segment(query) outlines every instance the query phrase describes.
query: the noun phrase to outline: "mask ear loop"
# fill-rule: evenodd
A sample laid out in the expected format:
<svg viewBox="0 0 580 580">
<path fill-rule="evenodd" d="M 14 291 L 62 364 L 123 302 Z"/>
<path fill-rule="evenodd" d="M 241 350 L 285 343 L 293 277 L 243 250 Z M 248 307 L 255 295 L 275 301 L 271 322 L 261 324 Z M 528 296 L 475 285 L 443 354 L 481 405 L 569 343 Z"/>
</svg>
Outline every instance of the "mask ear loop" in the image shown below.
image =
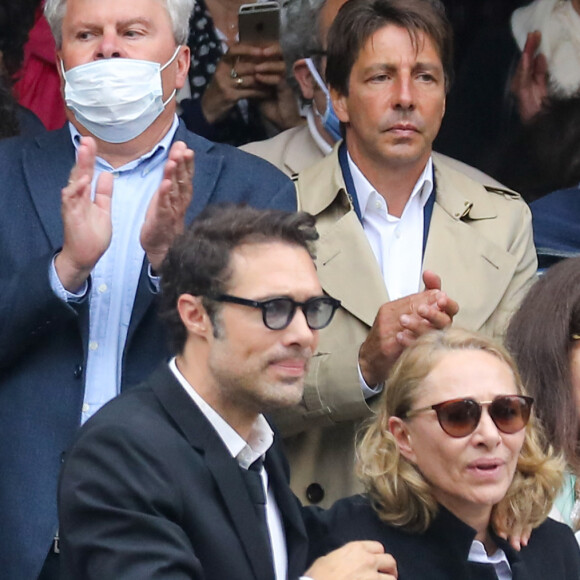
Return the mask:
<svg viewBox="0 0 580 580">
<path fill-rule="evenodd" d="M 178 45 L 176 49 L 169 61 L 167 61 L 164 65 L 160 67 L 159 72 L 160 74 L 168 67 L 174 62 L 178 55 L 182 45 Z M 175 88 L 171 94 L 165 102 L 163 102 L 164 109 L 170 101 L 174 98 L 177 92 Z"/>
<path fill-rule="evenodd" d="M 327 109 L 328 111 L 328 107 L 330 99 L 330 94 L 328 88 L 324 82 L 320 74 L 316 68 L 311 58 L 304 58 L 307 66 L 315 81 L 326 97 Z M 314 103 L 314 110 L 318 117 L 324 120 L 324 115 L 327 115 L 327 112 L 323 115 L 318 110 Z"/>
</svg>

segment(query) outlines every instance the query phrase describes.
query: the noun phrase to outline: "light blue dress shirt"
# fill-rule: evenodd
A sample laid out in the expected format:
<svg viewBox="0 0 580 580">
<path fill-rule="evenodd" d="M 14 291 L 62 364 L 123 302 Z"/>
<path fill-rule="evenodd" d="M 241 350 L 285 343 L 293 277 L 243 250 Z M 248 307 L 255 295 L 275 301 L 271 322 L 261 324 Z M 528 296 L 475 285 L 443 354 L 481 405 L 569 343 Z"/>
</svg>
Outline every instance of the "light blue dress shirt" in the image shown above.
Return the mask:
<svg viewBox="0 0 580 580">
<path fill-rule="evenodd" d="M 172 127 L 163 139 L 150 151 L 142 157 L 116 169 L 103 159 L 97 157 L 92 185 L 92 196 L 99 175 L 104 171 L 112 173 L 115 178 L 113 192 L 111 212 L 113 234 L 110 246 L 97 263 L 91 274 L 91 282 L 74 295 L 66 291 L 57 276 L 53 261 L 50 274 L 51 285 L 57 296 L 66 301 L 82 301 L 88 297 L 90 305 L 88 356 L 85 373 L 85 389 L 81 420 L 82 424 L 101 407 L 120 392 L 123 354 L 137 288 L 145 254 L 139 239 L 146 212 L 153 196 L 161 183 L 169 149 L 178 125 L 178 120 L 176 116 Z M 69 125 L 74 146 L 78 150 L 80 135 L 73 125 Z M 152 293 L 158 291 L 158 281 L 149 270 Z"/>
</svg>

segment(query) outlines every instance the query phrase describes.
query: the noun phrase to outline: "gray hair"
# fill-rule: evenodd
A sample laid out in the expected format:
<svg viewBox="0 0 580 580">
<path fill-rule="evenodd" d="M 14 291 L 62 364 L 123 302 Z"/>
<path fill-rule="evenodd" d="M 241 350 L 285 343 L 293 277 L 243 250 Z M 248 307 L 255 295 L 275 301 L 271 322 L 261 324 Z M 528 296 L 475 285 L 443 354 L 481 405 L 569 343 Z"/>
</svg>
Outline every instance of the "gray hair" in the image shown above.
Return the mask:
<svg viewBox="0 0 580 580">
<path fill-rule="evenodd" d="M 171 19 L 174 39 L 177 45 L 186 45 L 189 34 L 189 21 L 196 0 L 159 0 L 164 3 Z M 62 25 L 66 9 L 66 4 L 67 0 L 46 0 L 44 8 L 44 14 L 49 24 L 58 49 L 62 47 Z"/>
<path fill-rule="evenodd" d="M 286 65 L 287 81 L 297 96 L 304 100 L 299 86 L 293 74 L 293 65 L 298 60 L 313 56 L 318 69 L 320 65 L 320 54 L 323 49 L 320 36 L 320 14 L 327 0 L 289 0 L 284 6 L 281 45 Z"/>
</svg>

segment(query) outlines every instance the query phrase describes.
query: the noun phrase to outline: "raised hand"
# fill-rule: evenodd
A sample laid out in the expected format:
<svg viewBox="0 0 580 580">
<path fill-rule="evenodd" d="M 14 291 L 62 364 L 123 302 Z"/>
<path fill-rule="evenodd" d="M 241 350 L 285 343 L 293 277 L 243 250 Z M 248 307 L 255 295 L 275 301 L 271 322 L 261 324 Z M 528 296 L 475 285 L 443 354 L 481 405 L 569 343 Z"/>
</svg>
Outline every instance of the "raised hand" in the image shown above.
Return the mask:
<svg viewBox="0 0 580 580">
<path fill-rule="evenodd" d="M 511 84 L 511 90 L 518 102 L 518 111 L 523 122 L 528 121 L 540 111 L 548 91 L 548 67 L 545 55 L 537 52 L 541 42 L 541 31 L 533 31 L 528 34 L 523 51 Z"/>
<path fill-rule="evenodd" d="M 162 181 L 157 191 L 150 202 L 140 234 L 140 242 L 154 271 L 158 270 L 164 258 L 176 235 L 184 232 L 186 210 L 191 202 L 193 194 L 194 154 L 183 142 L 176 142 L 171 147 L 165 167 Z"/>
<path fill-rule="evenodd" d="M 112 235 L 111 210 L 111 201 L 113 189 L 113 176 L 106 172 L 101 173 L 97 181 L 94 200 L 91 199 L 91 189 L 97 148 L 93 137 L 82 137 L 78 148 L 77 161 L 70 174 L 68 184 L 62 191 L 61 211 L 63 224 L 64 243 L 61 251 L 55 259 L 55 266 L 58 277 L 66 290 L 74 292 L 82 286 L 89 276 L 96 263 L 109 247 Z"/>
<path fill-rule="evenodd" d="M 423 275 L 426 290 L 400 299 L 382 304 L 367 338 L 361 346 L 359 353 L 359 364 L 363 377 L 368 385 L 373 386 L 384 382 L 390 370 L 406 346 L 411 344 L 424 333 L 433 329 L 441 329 L 450 325 L 459 308 L 458 304 L 442 291 L 440 278 L 432 272 L 426 270 Z"/>
<path fill-rule="evenodd" d="M 241 99 L 271 99 L 276 93 L 276 86 L 285 80 L 285 66 L 280 47 L 278 43 L 264 47 L 259 47 L 241 43 L 236 43 L 230 47 L 227 53 L 222 57 L 217 66 L 214 74 L 202 97 L 201 106 L 205 118 L 209 123 L 213 123 L 225 117 L 229 110 Z"/>
</svg>

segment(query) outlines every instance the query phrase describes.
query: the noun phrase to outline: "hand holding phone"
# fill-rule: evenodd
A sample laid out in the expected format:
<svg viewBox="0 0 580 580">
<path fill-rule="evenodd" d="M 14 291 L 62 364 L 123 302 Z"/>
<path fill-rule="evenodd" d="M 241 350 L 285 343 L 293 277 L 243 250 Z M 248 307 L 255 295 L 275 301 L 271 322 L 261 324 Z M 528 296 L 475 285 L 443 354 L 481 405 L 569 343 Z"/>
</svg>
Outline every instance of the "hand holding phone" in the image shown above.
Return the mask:
<svg viewBox="0 0 580 580">
<path fill-rule="evenodd" d="M 279 40 L 280 32 L 280 8 L 278 3 L 273 1 L 267 2 L 259 2 L 240 6 L 238 18 L 238 26 L 240 43 L 261 46 L 271 44 Z"/>
</svg>

